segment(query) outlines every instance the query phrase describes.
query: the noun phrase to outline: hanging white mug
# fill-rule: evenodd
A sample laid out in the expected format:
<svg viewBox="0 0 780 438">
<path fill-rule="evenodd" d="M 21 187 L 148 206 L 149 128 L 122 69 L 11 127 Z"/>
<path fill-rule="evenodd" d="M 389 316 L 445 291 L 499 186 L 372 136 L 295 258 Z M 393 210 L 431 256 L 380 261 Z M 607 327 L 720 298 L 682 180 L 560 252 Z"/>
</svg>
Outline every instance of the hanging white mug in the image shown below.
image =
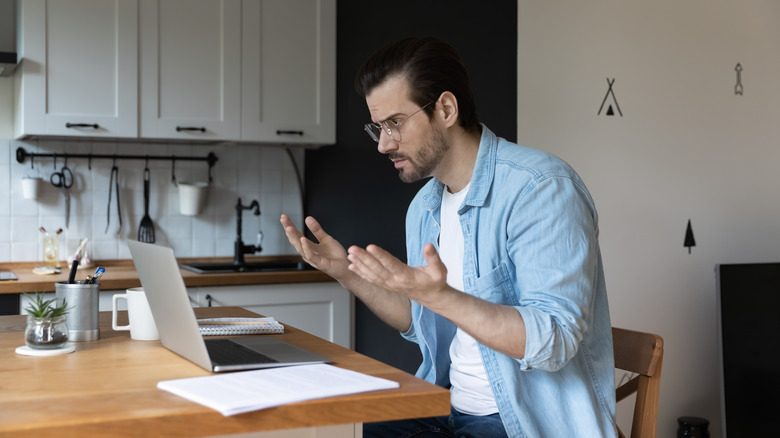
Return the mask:
<svg viewBox="0 0 780 438">
<path fill-rule="evenodd" d="M 24 177 L 22 180 L 22 194 L 25 199 L 37 199 L 42 183 L 42 178 L 38 177 Z"/>
<path fill-rule="evenodd" d="M 202 182 L 188 182 L 182 181 L 178 183 L 180 203 L 180 211 L 182 215 L 194 216 L 199 214 L 202 210 L 206 203 L 208 188 L 208 183 Z"/>
<path fill-rule="evenodd" d="M 147 299 L 143 287 L 127 289 L 126 294 L 116 294 L 113 296 L 112 317 L 112 328 L 116 331 L 129 330 L 132 339 L 137 340 L 159 340 L 159 334 Z M 117 321 L 118 299 L 125 299 L 127 302 L 129 324 L 125 326 L 118 326 Z"/>
</svg>

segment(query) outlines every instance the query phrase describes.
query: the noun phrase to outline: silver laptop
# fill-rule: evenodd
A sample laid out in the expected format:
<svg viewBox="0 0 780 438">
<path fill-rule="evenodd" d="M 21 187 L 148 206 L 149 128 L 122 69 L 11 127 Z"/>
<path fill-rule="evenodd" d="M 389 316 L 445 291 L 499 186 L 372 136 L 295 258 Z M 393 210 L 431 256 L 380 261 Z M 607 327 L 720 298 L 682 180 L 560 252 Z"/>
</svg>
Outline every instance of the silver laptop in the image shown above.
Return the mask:
<svg viewBox="0 0 780 438">
<path fill-rule="evenodd" d="M 128 240 L 128 246 L 147 297 L 162 343 L 165 347 L 198 365 L 212 372 L 232 371 L 327 362 L 329 359 L 267 335 L 239 336 L 223 338 L 205 339 L 201 336 L 197 320 L 189 300 L 187 292 L 177 261 L 171 248 Z"/>
</svg>

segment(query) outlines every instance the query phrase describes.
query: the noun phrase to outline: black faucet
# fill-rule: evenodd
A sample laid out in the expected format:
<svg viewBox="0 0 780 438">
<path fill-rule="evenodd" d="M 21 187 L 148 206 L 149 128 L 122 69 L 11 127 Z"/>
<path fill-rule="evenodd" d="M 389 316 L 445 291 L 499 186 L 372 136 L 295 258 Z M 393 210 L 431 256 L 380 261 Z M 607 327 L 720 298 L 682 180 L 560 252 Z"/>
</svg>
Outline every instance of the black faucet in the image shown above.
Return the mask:
<svg viewBox="0 0 780 438">
<path fill-rule="evenodd" d="M 242 205 L 241 197 L 239 197 L 236 205 L 237 223 L 237 235 L 234 247 L 234 259 L 233 264 L 237 266 L 242 266 L 245 264 L 244 257 L 245 254 L 251 254 L 262 251 L 259 241 L 257 245 L 245 245 L 242 241 L 242 211 L 246 209 L 254 209 L 254 216 L 260 216 L 260 209 L 258 201 L 254 200 L 247 206 Z"/>
</svg>

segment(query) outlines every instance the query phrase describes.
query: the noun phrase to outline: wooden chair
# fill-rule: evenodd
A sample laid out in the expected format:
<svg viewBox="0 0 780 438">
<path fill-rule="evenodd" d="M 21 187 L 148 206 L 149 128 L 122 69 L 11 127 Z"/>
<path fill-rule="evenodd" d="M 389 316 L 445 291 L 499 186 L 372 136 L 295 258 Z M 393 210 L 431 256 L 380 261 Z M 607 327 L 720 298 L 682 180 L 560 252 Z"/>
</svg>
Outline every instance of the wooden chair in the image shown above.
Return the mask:
<svg viewBox="0 0 780 438">
<path fill-rule="evenodd" d="M 624 370 L 637 375 L 616 388 L 616 401 L 620 402 L 632 394 L 636 394 L 630 438 L 656 438 L 656 432 L 660 383 L 663 355 L 663 339 L 657 335 L 612 327 L 615 368 Z M 625 434 L 618 428 L 619 437 L 625 438 Z"/>
</svg>

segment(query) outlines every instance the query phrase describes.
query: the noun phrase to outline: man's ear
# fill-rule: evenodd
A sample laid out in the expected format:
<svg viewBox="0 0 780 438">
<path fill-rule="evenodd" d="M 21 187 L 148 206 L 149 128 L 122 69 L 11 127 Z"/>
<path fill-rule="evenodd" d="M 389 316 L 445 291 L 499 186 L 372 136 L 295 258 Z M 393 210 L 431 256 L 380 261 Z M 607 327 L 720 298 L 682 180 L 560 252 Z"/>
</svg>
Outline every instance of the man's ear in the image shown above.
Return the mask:
<svg viewBox="0 0 780 438">
<path fill-rule="evenodd" d="M 436 109 L 446 127 L 454 126 L 457 122 L 459 116 L 457 99 L 454 94 L 448 91 L 444 91 L 440 96 Z"/>
</svg>

